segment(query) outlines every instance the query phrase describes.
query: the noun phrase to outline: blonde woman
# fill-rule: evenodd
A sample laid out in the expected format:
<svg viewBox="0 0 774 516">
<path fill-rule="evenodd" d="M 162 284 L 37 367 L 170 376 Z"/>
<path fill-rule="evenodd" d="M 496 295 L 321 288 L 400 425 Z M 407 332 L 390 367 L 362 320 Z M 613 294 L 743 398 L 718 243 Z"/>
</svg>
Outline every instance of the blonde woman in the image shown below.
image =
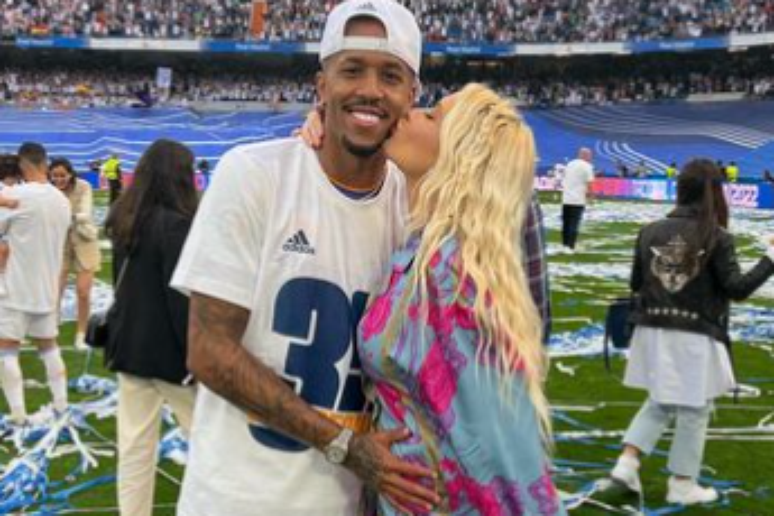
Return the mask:
<svg viewBox="0 0 774 516">
<path fill-rule="evenodd" d="M 434 488 L 441 496 L 441 503 L 432 509 L 422 504 L 398 508 L 387 497 L 379 500 L 379 514 L 509 514 L 552 515 L 565 513 L 550 477 L 545 449 L 550 437 L 549 408 L 541 384 L 547 367 L 542 341 L 542 320 L 531 295 L 523 260 L 522 234 L 531 204 L 535 150 L 532 133 L 509 103 L 485 87 L 473 84 L 443 101 L 431 112 L 416 110 L 402 122 L 384 149 L 406 176 L 411 208 L 410 236 L 404 249 L 393 256 L 392 269 L 384 290 L 374 298 L 360 325 L 359 353 L 364 371 L 374 383 L 379 430 L 406 429 L 410 439 L 394 444 L 392 450 L 401 459 L 433 469 L 436 475 Z"/>
<path fill-rule="evenodd" d="M 65 245 L 64 254 L 64 263 L 60 285 L 60 298 L 64 291 L 70 273 L 75 273 L 77 304 L 77 324 L 74 345 L 77 349 L 83 350 L 87 349 L 84 338 L 90 312 L 91 294 L 95 273 L 99 271 L 101 266 L 101 255 L 98 238 L 98 229 L 93 218 L 93 196 L 92 187 L 85 181 L 78 178 L 69 160 L 62 158 L 52 159 L 50 170 L 51 181 L 70 201 L 73 218 Z"/>
</svg>

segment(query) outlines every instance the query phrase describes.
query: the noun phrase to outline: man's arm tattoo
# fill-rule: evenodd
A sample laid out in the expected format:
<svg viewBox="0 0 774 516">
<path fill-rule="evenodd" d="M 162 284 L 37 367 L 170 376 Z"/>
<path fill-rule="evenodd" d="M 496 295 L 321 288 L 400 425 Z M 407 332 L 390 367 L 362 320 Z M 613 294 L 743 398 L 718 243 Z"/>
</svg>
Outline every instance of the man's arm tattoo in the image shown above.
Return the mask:
<svg viewBox="0 0 774 516">
<path fill-rule="evenodd" d="M 340 431 L 340 427 L 323 416 L 304 401 L 270 368 L 247 351 L 241 343 L 250 315 L 248 310 L 225 301 L 194 293 L 191 298 L 189 330 L 189 368 L 197 378 L 209 388 L 245 411 L 253 414 L 270 427 L 319 449 L 324 448 Z"/>
</svg>

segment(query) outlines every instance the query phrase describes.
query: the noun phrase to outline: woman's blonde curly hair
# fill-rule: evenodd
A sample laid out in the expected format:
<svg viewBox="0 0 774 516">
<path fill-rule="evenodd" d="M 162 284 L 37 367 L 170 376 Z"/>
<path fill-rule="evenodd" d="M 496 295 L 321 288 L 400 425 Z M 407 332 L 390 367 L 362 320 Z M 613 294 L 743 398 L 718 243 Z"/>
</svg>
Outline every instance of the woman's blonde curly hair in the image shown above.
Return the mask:
<svg viewBox="0 0 774 516">
<path fill-rule="evenodd" d="M 418 268 L 414 289 L 419 289 L 421 299 L 427 295 L 427 276 L 432 258 L 447 240 L 455 238 L 459 245 L 460 271 L 475 286 L 476 296 L 473 309 L 480 332 L 479 357 L 496 356 L 496 370 L 502 377 L 504 387 L 514 378 L 514 371 L 522 371 L 530 398 L 534 405 L 545 442 L 550 440 L 550 412 L 543 388 L 547 359 L 542 340 L 542 322 L 530 292 L 525 266 L 523 235 L 532 197 L 536 151 L 532 131 L 511 104 L 483 85 L 472 83 L 459 92 L 455 103 L 442 122 L 439 157 L 435 165 L 418 184 L 417 201 L 411 215 L 410 231 L 423 234 L 414 264 Z"/>
</svg>

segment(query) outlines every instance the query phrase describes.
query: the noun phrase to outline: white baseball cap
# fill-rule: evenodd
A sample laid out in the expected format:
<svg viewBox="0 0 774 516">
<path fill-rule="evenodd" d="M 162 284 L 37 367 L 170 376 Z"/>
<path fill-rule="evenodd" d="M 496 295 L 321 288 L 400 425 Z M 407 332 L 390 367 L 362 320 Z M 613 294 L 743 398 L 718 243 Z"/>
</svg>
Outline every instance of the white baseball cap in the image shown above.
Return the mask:
<svg viewBox="0 0 774 516">
<path fill-rule="evenodd" d="M 320 62 L 343 50 L 368 50 L 389 53 L 403 60 L 418 77 L 420 72 L 422 36 L 414 15 L 404 6 L 393 0 L 346 0 L 335 7 L 328 15 L 320 47 Z M 381 22 L 385 28 L 387 38 L 361 37 L 345 36 L 345 30 L 349 21 L 357 17 L 371 17 Z"/>
</svg>

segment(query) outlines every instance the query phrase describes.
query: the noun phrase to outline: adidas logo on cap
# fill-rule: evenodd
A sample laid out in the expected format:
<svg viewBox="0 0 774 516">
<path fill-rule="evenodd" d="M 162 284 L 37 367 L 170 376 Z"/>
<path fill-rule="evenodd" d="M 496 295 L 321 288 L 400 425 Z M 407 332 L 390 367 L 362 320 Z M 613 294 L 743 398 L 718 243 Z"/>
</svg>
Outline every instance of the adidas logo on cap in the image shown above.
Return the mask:
<svg viewBox="0 0 774 516">
<path fill-rule="evenodd" d="M 378 11 L 374 4 L 370 2 L 366 2 L 357 6 L 356 10 L 361 11 L 378 12 Z"/>
<path fill-rule="evenodd" d="M 282 248 L 286 252 L 292 252 L 311 255 L 315 255 L 315 250 L 311 245 L 306 236 L 303 230 L 299 230 L 291 237 L 286 241 Z"/>
</svg>

